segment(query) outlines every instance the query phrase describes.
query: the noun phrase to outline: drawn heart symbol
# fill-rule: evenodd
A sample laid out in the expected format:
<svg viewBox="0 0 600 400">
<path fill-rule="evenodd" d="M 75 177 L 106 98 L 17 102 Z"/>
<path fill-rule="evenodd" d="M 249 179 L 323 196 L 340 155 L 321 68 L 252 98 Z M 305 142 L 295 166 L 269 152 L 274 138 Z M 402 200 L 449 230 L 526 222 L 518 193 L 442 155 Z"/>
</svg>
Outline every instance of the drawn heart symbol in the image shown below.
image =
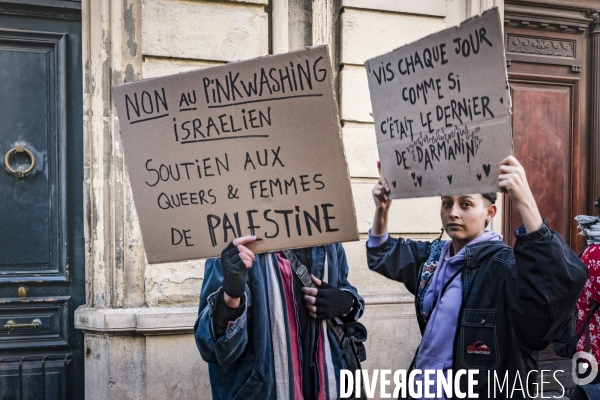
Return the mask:
<svg viewBox="0 0 600 400">
<path fill-rule="evenodd" d="M 414 182 L 414 186 L 416 187 L 417 186 L 417 182 Z"/>
<path fill-rule="evenodd" d="M 448 175 L 447 178 L 449 182 L 449 184 L 452 184 L 452 175 Z"/>
<path fill-rule="evenodd" d="M 490 164 L 484 164 L 483 167 L 484 171 L 486 175 L 486 177 L 489 177 L 490 167 L 491 169 Z"/>
<path fill-rule="evenodd" d="M 480 182 L 481 180 L 481 176 L 482 178 L 481 174 L 477 174 L 477 178 Z"/>
<path fill-rule="evenodd" d="M 397 182 L 395 181 L 392 182 L 394 188 L 396 188 L 396 186 Z"/>
<path fill-rule="evenodd" d="M 411 176 L 414 181 L 415 177 L 415 172 L 412 172 L 411 175 Z"/>
<path fill-rule="evenodd" d="M 419 184 L 419 186 L 422 186 L 422 176 L 417 176 L 417 180 Z"/>
<path fill-rule="evenodd" d="M 503 104 L 503 98 L 500 98 L 500 103 Z"/>
</svg>

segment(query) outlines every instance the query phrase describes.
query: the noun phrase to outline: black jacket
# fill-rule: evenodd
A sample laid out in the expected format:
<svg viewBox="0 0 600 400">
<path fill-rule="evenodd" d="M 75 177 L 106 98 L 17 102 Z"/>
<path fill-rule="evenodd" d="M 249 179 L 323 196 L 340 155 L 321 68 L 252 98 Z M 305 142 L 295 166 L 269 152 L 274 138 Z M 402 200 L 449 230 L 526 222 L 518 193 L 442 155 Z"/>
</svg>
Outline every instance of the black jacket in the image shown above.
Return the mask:
<svg viewBox="0 0 600 400">
<path fill-rule="evenodd" d="M 500 241 L 481 242 L 465 247 L 465 266 L 461 277 L 462 301 L 453 347 L 453 372 L 462 369 L 478 369 L 476 393 L 482 398 L 509 398 L 518 373 L 525 390 L 528 381 L 530 394 L 535 396 L 535 372 L 527 379 L 528 371 L 537 370 L 538 362 L 537 351 L 548 346 L 569 316 L 587 279 L 587 268 L 557 232 L 552 231 L 544 220 L 544 225 L 538 231 L 526 233 L 522 226 L 515 231 L 517 241 L 514 249 Z M 390 238 L 378 248 L 367 248 L 369 268 L 391 279 L 402 282 L 415 297 L 417 308 L 426 286 L 421 284 L 423 266 L 429 257 L 432 243 Z M 487 354 L 467 353 L 467 347 L 479 340 L 487 344 L 492 350 Z M 509 386 L 502 392 L 496 385 L 496 397 L 493 396 L 494 370 L 501 383 L 507 373 Z M 422 334 L 427 323 L 418 311 L 417 317 Z M 515 390 L 512 398 L 528 398 L 527 393 Z M 466 393 L 467 383 L 465 378 L 461 383 L 461 391 Z M 545 374 L 544 379 L 551 381 L 552 377 Z M 489 372 L 492 383 L 487 382 Z"/>
</svg>

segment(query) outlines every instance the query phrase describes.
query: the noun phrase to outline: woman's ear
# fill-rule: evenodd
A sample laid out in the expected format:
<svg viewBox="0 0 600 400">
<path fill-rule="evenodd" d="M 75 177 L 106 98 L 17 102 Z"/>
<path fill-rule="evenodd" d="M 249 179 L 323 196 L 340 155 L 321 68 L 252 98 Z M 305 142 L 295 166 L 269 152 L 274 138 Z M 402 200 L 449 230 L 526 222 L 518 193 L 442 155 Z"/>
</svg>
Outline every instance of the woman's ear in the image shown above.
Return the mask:
<svg viewBox="0 0 600 400">
<path fill-rule="evenodd" d="M 492 204 L 488 207 L 487 214 L 488 219 L 492 219 L 496 216 L 497 212 L 497 206 L 494 204 Z"/>
</svg>

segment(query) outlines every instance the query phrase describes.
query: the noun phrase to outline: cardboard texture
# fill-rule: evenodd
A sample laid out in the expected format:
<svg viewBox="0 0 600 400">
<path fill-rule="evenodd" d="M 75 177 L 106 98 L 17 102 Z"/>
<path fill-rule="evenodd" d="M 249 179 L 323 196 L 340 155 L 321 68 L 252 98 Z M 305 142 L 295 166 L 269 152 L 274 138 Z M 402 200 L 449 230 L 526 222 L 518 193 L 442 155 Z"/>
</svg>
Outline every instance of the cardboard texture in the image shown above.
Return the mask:
<svg viewBox="0 0 600 400">
<path fill-rule="evenodd" d="M 382 172 L 390 187 L 392 199 L 468 193 L 498 192 L 497 180 L 501 160 L 513 153 L 510 116 L 510 100 L 499 9 L 494 8 L 453 28 L 445 30 L 366 62 L 366 66 Z"/>
<path fill-rule="evenodd" d="M 248 246 L 255 252 L 312 246 L 359 239 L 347 165 L 344 154 L 337 106 L 333 91 L 331 66 L 326 46 L 301 51 L 238 62 L 216 67 L 122 85 L 114 88 L 113 92 L 120 123 L 126 161 L 148 260 L 153 263 L 218 256 L 234 237 L 254 234 L 261 240 Z"/>
</svg>

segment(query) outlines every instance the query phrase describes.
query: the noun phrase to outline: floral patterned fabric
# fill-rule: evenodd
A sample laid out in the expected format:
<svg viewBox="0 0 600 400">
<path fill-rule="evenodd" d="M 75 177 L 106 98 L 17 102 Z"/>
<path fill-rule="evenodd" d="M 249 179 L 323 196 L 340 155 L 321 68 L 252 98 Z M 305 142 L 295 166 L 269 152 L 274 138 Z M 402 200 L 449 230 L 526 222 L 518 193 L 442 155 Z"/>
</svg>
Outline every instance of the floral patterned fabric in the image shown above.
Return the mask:
<svg viewBox="0 0 600 400">
<path fill-rule="evenodd" d="M 423 313 L 423 305 L 424 297 L 428 289 L 431 282 L 431 279 L 438 265 L 442 250 L 447 241 L 437 240 L 431 243 L 429 257 L 423 265 L 417 296 L 417 309 L 422 315 L 426 322 L 429 316 L 428 314 Z"/>
<path fill-rule="evenodd" d="M 585 284 L 577 304 L 577 332 L 581 328 L 592 307 L 592 299 L 600 303 L 600 244 L 592 244 L 585 250 L 581 256 L 582 261 L 587 265 L 589 272 L 589 278 Z M 590 342 L 590 352 L 600 361 L 600 309 L 590 320 L 589 324 Z M 577 351 L 586 351 L 586 335 L 583 334 L 577 345 Z"/>
</svg>

